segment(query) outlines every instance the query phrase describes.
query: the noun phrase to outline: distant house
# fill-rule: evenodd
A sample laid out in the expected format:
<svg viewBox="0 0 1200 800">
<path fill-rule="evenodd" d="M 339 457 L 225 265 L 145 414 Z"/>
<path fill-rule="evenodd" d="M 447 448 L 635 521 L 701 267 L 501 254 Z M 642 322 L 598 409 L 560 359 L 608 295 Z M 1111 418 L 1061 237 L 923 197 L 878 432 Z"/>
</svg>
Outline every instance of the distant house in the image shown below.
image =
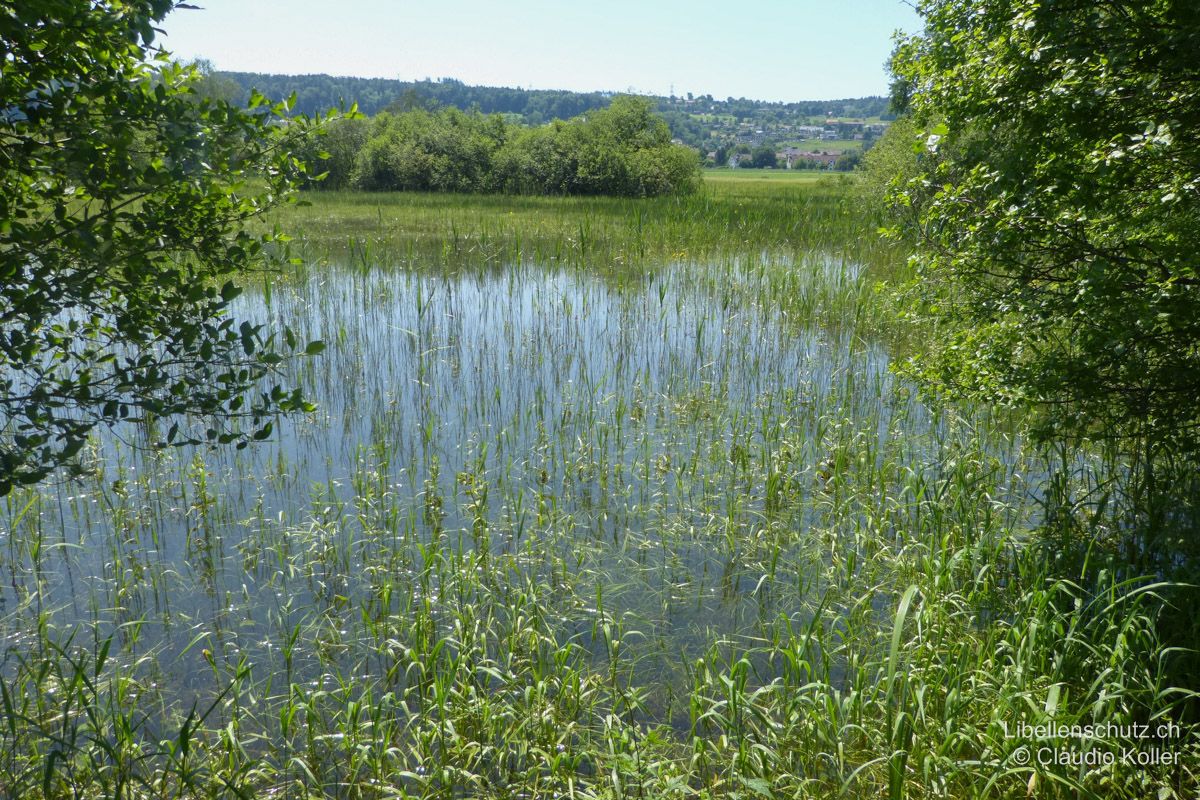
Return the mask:
<svg viewBox="0 0 1200 800">
<path fill-rule="evenodd" d="M 793 168 L 793 164 L 798 160 L 803 152 L 799 148 L 791 147 L 787 147 L 776 154 L 777 162 L 789 169 Z"/>
<path fill-rule="evenodd" d="M 809 166 L 815 166 L 829 168 L 838 160 L 840 154 L 824 151 L 818 152 L 801 150 L 793 147 L 788 147 L 777 154 L 777 161 L 790 169 Z"/>
</svg>

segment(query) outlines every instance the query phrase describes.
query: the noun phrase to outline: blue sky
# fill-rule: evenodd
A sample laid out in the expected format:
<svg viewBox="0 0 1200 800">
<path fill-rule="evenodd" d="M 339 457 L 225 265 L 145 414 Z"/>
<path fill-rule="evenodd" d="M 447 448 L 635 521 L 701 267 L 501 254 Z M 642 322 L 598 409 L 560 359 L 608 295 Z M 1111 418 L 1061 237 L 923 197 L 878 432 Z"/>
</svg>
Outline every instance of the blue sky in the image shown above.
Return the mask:
<svg viewBox="0 0 1200 800">
<path fill-rule="evenodd" d="M 891 51 L 893 31 L 918 32 L 921 20 L 903 0 L 748 0 L 718 3 L 676 0 L 613 0 L 589 3 L 542 0 L 444 0 L 435 4 L 394 0 L 190 0 L 202 10 L 177 10 L 166 18 L 162 43 L 180 58 L 208 57 L 218 69 L 301 74 L 322 73 L 408 80 L 447 77 L 474 84 L 581 90 L 631 91 L 656 94 L 706 94 L 778 101 L 854 97 L 886 93 L 888 81 L 883 64 Z"/>
</svg>

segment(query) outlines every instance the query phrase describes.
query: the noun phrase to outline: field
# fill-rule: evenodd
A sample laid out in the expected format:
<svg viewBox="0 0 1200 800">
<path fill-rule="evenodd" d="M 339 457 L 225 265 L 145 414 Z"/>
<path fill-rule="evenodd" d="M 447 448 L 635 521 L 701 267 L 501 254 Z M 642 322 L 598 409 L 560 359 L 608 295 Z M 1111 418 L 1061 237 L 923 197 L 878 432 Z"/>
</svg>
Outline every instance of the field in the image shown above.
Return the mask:
<svg viewBox="0 0 1200 800">
<path fill-rule="evenodd" d="M 155 430 L 130 427 L 95 441 L 88 475 L 8 497 L 0 511 L 0 632 L 5 638 L 5 681 L 0 707 L 0 785 L 9 797 L 177 797 L 1187 797 L 1197 789 L 1197 738 L 1183 720 L 1170 643 L 1158 638 L 1162 604 L 1177 588 L 1125 574 L 1119 554 L 1083 547 L 1093 519 L 1071 504 L 1110 477 L 1094 454 L 1035 448 L 1011 413 L 930 403 L 893 370 L 929 333 L 901 328 L 892 289 L 907 277 L 904 256 L 879 238 L 846 182 L 783 171 L 713 171 L 697 197 L 644 200 L 315 193 L 272 220 L 293 233 L 294 268 L 249 279 L 238 315 L 289 326 L 328 349 L 281 368 L 321 405 L 310 417 L 280 420 L 271 439 L 247 450 L 147 450 Z M 1029 746 L 1072 747 L 1010 735 L 1021 724 L 1147 723 L 1158 737 L 1134 745 L 1175 760 L 1146 765 L 1117 757 L 1130 743 L 1115 731 L 1087 740 L 1100 766 L 1030 759 Z"/>
<path fill-rule="evenodd" d="M 761 181 L 799 183 L 814 183 L 822 180 L 829 181 L 831 178 L 828 171 L 818 170 L 759 169 L 747 168 L 711 168 L 704 170 L 704 179 L 712 190 L 728 195 L 735 188 L 725 184 L 738 183 L 744 184 L 740 188 L 745 189 L 745 183 Z"/>
</svg>

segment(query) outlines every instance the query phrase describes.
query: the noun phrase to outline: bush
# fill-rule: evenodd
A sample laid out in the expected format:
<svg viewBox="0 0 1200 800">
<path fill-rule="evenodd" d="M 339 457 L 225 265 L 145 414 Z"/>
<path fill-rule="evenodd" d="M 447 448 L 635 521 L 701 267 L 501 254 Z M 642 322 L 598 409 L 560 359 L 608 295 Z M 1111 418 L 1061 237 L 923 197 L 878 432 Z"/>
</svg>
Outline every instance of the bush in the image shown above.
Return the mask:
<svg viewBox="0 0 1200 800">
<path fill-rule="evenodd" d="M 653 113 L 648 99 L 619 97 L 608 108 L 567 121 L 532 129 L 508 125 L 500 118 L 451 110 L 435 112 L 416 110 L 395 114 L 382 113 L 372 121 L 355 157 L 352 184 L 363 191 L 406 190 L 461 192 L 500 191 L 521 194 L 647 196 L 695 192 L 700 182 L 699 158 L 692 149 L 672 143 L 667 125 Z M 341 188 L 346 155 L 331 153 L 329 172 L 332 188 Z M 338 144 L 346 144 L 364 128 L 339 133 Z"/>
</svg>

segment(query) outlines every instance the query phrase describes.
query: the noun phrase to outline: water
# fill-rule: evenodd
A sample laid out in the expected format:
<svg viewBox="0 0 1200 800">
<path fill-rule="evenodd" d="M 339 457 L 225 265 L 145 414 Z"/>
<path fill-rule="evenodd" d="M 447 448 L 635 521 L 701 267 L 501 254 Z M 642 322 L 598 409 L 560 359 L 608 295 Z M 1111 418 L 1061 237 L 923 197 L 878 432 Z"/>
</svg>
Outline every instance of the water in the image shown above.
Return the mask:
<svg viewBox="0 0 1200 800">
<path fill-rule="evenodd" d="M 820 328 L 801 310 L 841 302 L 850 316 L 860 277 L 857 266 L 820 256 L 798 261 L 764 258 L 715 264 L 673 263 L 630 277 L 520 263 L 490 270 L 432 271 L 337 266 L 307 269 L 297 278 L 240 298 L 235 316 L 283 325 L 329 345 L 324 355 L 290 364 L 288 377 L 321 405 L 316 415 L 279 423 L 273 440 L 242 452 L 181 449 L 155 455 L 135 446 L 143 431 L 123 429 L 97 442 L 98 478 L 49 488 L 18 524 L 14 504 L 1 517 L 0 631 L 8 660 L 17 659 L 39 623 L 64 632 L 82 624 L 92 637 L 114 634 L 126 659 L 153 654 L 142 666 L 185 707 L 219 685 L 221 667 L 243 660 L 318 688 L 339 676 L 382 670 L 369 621 L 426 603 L 435 618 L 441 589 L 419 579 L 434 547 L 490 556 L 480 580 L 529 580 L 561 589 L 550 613 L 560 636 L 603 660 L 597 620 L 616 620 L 631 631 L 645 683 L 677 681 L 679 666 L 715 642 L 763 637 L 780 618 L 800 624 L 821 593 L 816 569 L 863 514 L 847 511 L 846 477 L 879 474 L 877 492 L 886 495 L 902 469 L 936 473 L 957 440 L 889 371 L 888 353 L 847 324 Z M 999 460 L 1005 492 L 1021 495 L 1019 443 Z M 300 629 L 305 647 L 285 658 L 287 637 Z"/>
</svg>

